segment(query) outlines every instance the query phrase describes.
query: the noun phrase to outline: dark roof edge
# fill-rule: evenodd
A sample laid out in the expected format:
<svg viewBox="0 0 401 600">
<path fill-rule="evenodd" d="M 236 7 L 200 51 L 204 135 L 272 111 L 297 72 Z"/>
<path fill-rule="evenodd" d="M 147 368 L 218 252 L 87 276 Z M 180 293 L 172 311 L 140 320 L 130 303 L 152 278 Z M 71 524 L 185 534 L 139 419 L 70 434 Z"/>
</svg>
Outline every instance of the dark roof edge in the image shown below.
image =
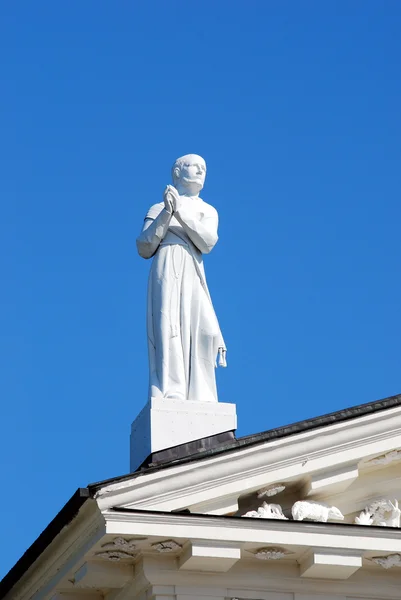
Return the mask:
<svg viewBox="0 0 401 600">
<path fill-rule="evenodd" d="M 28 570 L 47 547 L 66 525 L 70 523 L 82 506 L 90 496 L 88 488 L 78 488 L 74 494 L 44 530 L 0 582 L 0 598 L 4 598 L 6 594 L 10 591 L 23 575 Z"/>
<path fill-rule="evenodd" d="M 320 416 L 308 419 L 285 426 L 264 432 L 243 437 L 237 440 L 239 446 L 247 446 L 264 441 L 269 441 L 281 437 L 310 430 L 329 425 L 346 421 L 396 407 L 401 405 L 401 394 L 396 395 L 375 401 L 354 406 Z"/>
<path fill-rule="evenodd" d="M 396 407 L 401 405 L 401 394 L 351 407 L 277 428 L 239 438 L 211 449 L 158 465 L 140 469 L 134 472 L 87 485 L 92 495 L 104 486 L 124 481 L 143 475 L 149 474 L 170 467 L 197 461 L 224 453 L 228 453 L 244 447 L 249 447 L 282 438 L 353 419 Z"/>
</svg>

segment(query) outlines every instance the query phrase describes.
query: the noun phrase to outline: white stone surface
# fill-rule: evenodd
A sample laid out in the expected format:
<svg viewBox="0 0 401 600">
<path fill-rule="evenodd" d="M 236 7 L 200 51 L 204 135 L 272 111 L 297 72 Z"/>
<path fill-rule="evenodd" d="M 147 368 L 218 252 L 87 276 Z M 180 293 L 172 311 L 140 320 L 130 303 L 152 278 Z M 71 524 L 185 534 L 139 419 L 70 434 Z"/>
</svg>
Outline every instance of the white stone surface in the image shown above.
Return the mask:
<svg viewBox="0 0 401 600">
<path fill-rule="evenodd" d="M 304 496 L 306 496 L 339 493 L 344 491 L 358 478 L 359 473 L 357 464 L 348 464 L 341 467 L 330 470 L 326 469 L 311 476 L 308 480 L 302 491 Z"/>
<path fill-rule="evenodd" d="M 193 570 L 213 572 L 227 572 L 241 557 L 241 549 L 239 545 L 229 544 L 216 544 L 201 542 L 190 542 L 186 547 L 179 559 L 178 564 L 180 570 Z"/>
<path fill-rule="evenodd" d="M 236 409 L 235 404 L 223 403 L 199 402 L 160 399 L 152 398 L 147 404 L 132 424 L 131 431 L 131 471 L 135 470 L 150 454 L 192 441 L 225 432 L 235 430 L 237 426 Z"/>
<path fill-rule="evenodd" d="M 216 210 L 198 196 L 204 185 L 206 173 L 206 162 L 199 156 L 191 154 L 176 160 L 172 171 L 174 186 L 168 185 L 164 191 L 163 202 L 153 205 L 146 215 L 142 231 L 137 240 L 137 246 L 140 256 L 147 259 L 154 257 L 149 277 L 147 311 L 147 325 L 149 360 L 149 398 L 206 402 L 217 402 L 217 394 L 215 374 L 216 358 L 219 353 L 221 366 L 226 366 L 226 348 L 208 290 L 203 263 L 203 254 L 209 253 L 217 242 L 218 215 Z"/>
<path fill-rule="evenodd" d="M 300 577 L 332 579 L 347 579 L 362 567 L 362 558 L 361 554 L 358 555 L 349 553 L 345 550 L 342 552 L 333 552 L 315 551 L 310 553 L 300 564 Z"/>
<path fill-rule="evenodd" d="M 97 590 L 103 588 L 112 588 L 116 589 L 123 588 L 126 584 L 130 582 L 133 576 L 133 569 L 131 565 L 121 564 L 117 566 L 112 563 L 98 562 L 100 563 L 86 563 L 80 567 L 74 575 L 74 586 L 77 588 L 87 589 L 94 588 Z"/>
<path fill-rule="evenodd" d="M 215 515 L 231 515 L 237 513 L 239 509 L 238 502 L 237 498 L 233 498 L 229 496 L 229 497 L 218 498 L 203 503 L 195 504 L 191 506 L 191 512 L 195 513 Z"/>
</svg>

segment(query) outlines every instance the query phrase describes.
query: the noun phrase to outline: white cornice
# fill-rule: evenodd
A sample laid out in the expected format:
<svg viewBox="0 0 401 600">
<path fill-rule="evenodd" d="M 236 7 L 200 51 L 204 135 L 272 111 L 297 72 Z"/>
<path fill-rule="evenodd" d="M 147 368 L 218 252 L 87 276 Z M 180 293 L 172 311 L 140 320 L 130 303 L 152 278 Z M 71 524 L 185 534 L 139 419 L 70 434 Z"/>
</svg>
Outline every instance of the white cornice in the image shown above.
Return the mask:
<svg viewBox="0 0 401 600">
<path fill-rule="evenodd" d="M 255 543 L 299 547 L 341 549 L 369 552 L 401 552 L 401 540 L 399 529 L 392 528 L 366 527 L 351 525 L 336 525 L 328 523 L 316 523 L 229 517 L 215 517 L 134 511 L 130 512 L 111 511 L 104 513 L 107 534 L 170 537 L 229 543 Z"/>
<path fill-rule="evenodd" d="M 243 447 L 227 453 L 137 476 L 122 482 L 108 485 L 98 491 L 96 497 L 99 507 L 103 511 L 116 506 L 123 506 L 163 510 L 176 510 L 211 501 L 215 498 L 236 498 L 240 495 L 260 488 L 271 483 L 302 477 L 306 478 L 319 471 L 336 468 L 351 463 L 356 464 L 367 457 L 380 454 L 401 446 L 401 406 L 388 410 L 338 423 L 249 447 Z"/>
</svg>

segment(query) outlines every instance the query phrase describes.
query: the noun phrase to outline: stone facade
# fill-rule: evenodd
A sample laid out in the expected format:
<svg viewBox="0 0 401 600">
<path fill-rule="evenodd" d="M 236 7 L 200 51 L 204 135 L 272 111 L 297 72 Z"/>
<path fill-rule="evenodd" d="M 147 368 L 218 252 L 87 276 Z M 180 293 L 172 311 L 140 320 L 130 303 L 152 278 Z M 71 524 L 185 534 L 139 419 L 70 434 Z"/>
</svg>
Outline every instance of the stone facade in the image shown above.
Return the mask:
<svg viewBox="0 0 401 600">
<path fill-rule="evenodd" d="M 287 431 L 262 434 L 251 442 L 236 440 L 213 451 L 205 451 L 89 487 L 73 507 L 60 514 L 23 559 L 0 584 L 0 597 L 8 600 L 287 600 L 399 600 L 401 585 L 401 541 L 398 503 L 401 499 L 401 396 L 372 410 L 358 410 L 346 417 L 320 419 L 316 426 L 301 425 Z M 361 513 L 376 515 L 371 520 L 362 518 Z"/>
</svg>

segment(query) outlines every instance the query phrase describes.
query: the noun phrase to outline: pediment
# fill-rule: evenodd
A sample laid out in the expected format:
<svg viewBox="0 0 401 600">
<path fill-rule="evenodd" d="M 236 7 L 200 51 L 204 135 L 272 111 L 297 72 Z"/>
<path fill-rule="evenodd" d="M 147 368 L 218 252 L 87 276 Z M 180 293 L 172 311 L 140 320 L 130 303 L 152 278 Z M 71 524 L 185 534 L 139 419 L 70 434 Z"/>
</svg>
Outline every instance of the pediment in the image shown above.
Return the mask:
<svg viewBox="0 0 401 600">
<path fill-rule="evenodd" d="M 392 408 L 312 429 L 259 443 L 228 448 L 213 454 L 200 455 L 191 460 L 164 465 L 97 488 L 95 496 L 101 511 L 119 508 L 198 513 L 202 514 L 243 516 L 251 511 L 257 511 L 266 504 L 280 505 L 284 518 L 293 519 L 292 508 L 299 501 L 323 503 L 337 508 L 343 514 L 345 523 L 353 523 L 365 508 L 385 499 L 390 511 L 390 501 L 401 500 L 401 407 L 397 406 Z M 270 518 L 276 517 L 265 513 Z"/>
<path fill-rule="evenodd" d="M 41 536 L 44 546 L 33 561 L 28 556 L 24 574 L 18 575 L 18 564 L 14 569 L 15 586 L 6 584 L 7 600 L 71 598 L 112 594 L 133 597 L 154 586 L 184 586 L 207 572 L 217 585 L 235 591 L 218 593 L 218 597 L 239 597 L 245 581 L 249 592 L 248 598 L 257 598 L 268 580 L 271 589 L 298 592 L 303 577 L 302 589 L 324 592 L 327 581 L 338 581 L 341 597 L 369 596 L 394 598 L 393 590 L 398 586 L 401 569 L 400 510 L 397 503 L 401 501 L 401 406 L 394 405 L 337 421 L 329 416 L 318 420 L 317 427 L 294 426 L 234 441 L 227 445 L 91 486 L 72 498 Z M 383 597 L 383 575 L 389 594 Z"/>
</svg>

